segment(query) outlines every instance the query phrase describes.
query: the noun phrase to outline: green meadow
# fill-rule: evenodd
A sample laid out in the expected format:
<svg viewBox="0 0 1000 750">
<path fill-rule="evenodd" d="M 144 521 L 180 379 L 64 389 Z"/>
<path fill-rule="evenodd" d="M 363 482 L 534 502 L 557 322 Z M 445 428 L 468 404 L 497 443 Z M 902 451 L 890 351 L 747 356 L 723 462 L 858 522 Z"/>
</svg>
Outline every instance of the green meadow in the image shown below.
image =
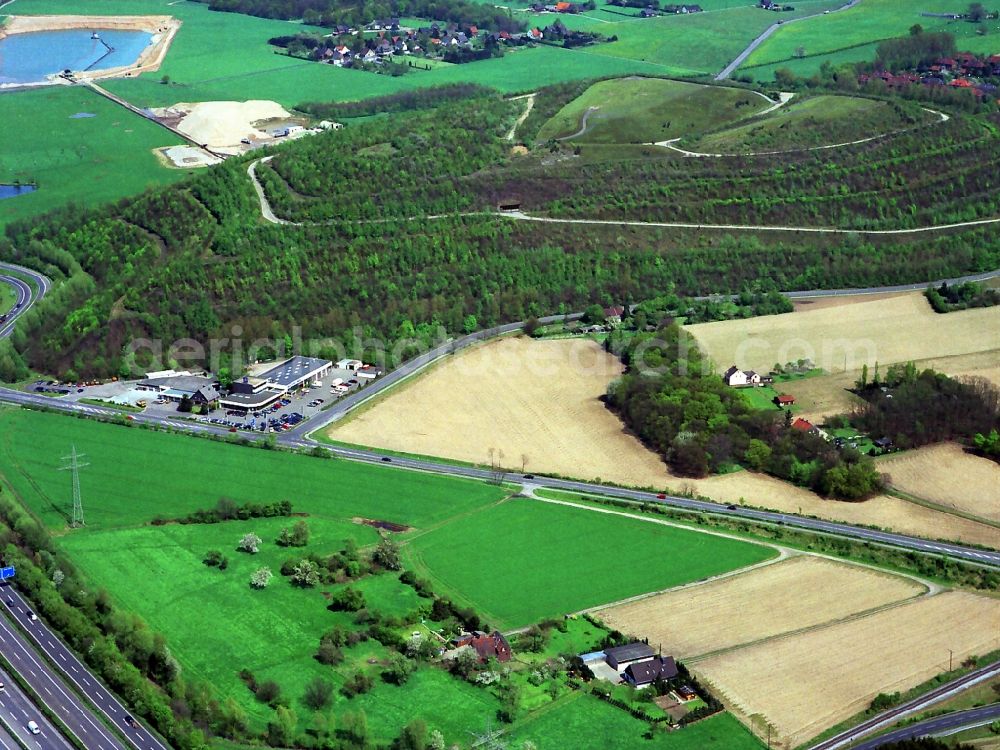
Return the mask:
<svg viewBox="0 0 1000 750">
<path fill-rule="evenodd" d="M 13 220 L 34 216 L 64 204 L 96 205 L 138 193 L 147 188 L 181 179 L 187 171 L 164 167 L 153 152 L 155 148 L 183 143 L 177 137 L 155 124 L 84 88 L 58 86 L 0 95 L 0 119 L 4 124 L 3 146 L 0 150 L 0 182 L 10 183 L 16 180 L 38 183 L 38 191 L 0 201 L 0 226 Z M 80 113 L 94 115 L 90 117 L 72 117 Z"/>
<path fill-rule="evenodd" d="M 531 739 L 540 748 L 563 748 L 567 737 L 573 737 L 573 750 L 631 750 L 640 747 L 656 750 L 761 750 L 765 746 L 751 734 L 730 714 L 717 715 L 700 721 L 674 732 L 654 733 L 651 740 L 646 738 L 648 725 L 590 695 L 572 693 L 526 720 L 515 729 L 514 740 Z"/>
<path fill-rule="evenodd" d="M 660 590 L 756 563 L 773 556 L 770 548 L 615 515 L 526 500 L 513 500 L 458 518 L 410 538 L 404 549 L 414 568 L 434 581 L 436 587 L 479 610 L 493 623 L 509 629 L 651 591 Z"/>
<path fill-rule="evenodd" d="M 843 50 L 849 52 L 842 61 L 871 59 L 873 50 L 864 46 L 890 38 L 907 35 L 912 25 L 919 24 L 927 31 L 947 31 L 959 37 L 959 49 L 966 49 L 966 37 L 971 42 L 978 38 L 976 34 L 977 25 L 968 22 L 921 16 L 922 12 L 945 13 L 964 13 L 970 4 L 964 0 L 928 0 L 919 4 L 889 0 L 866 0 L 851 9 L 802 21 L 780 29 L 751 54 L 741 69 L 787 61 L 787 67 L 797 71 L 800 53 L 809 56 L 826 55 Z M 984 24 L 991 36 L 999 31 L 997 21 Z"/>
<path fill-rule="evenodd" d="M 914 127 L 919 124 L 934 121 L 938 118 L 915 105 L 904 107 L 907 115 L 884 101 L 855 97 L 830 95 L 804 96 L 800 94 L 789 103 L 763 117 L 712 132 L 691 140 L 685 140 L 683 146 L 692 150 L 711 153 L 744 153 L 758 151 L 810 148 L 848 142 Z"/>
<path fill-rule="evenodd" d="M 509 491 L 491 485 L 369 465 L 281 453 L 47 413 L 0 409 L 0 479 L 2 486 L 52 529 L 57 543 L 91 583 L 106 590 L 121 610 L 136 613 L 165 638 L 186 676 L 215 685 L 220 698 L 231 698 L 245 709 L 253 726 L 261 729 L 273 715 L 271 707 L 258 703 L 239 675 L 242 669 L 279 684 L 284 701 L 303 718 L 312 715 L 302 701 L 307 684 L 319 676 L 338 689 L 359 669 L 375 679 L 372 691 L 350 699 L 335 691 L 331 714 L 363 709 L 376 741 L 387 742 L 417 714 L 452 742 L 462 742 L 500 706 L 495 692 L 457 679 L 435 666 L 421 666 L 402 687 L 379 679 L 391 650 L 371 639 L 343 648 L 343 662 L 331 667 L 314 659 L 321 635 L 334 626 L 358 631 L 353 613 L 328 611 L 328 599 L 346 584 L 325 584 L 301 590 L 279 573 L 283 563 L 311 553 L 324 557 L 343 549 L 349 539 L 363 549 L 377 542 L 378 533 L 357 517 L 392 520 L 415 528 L 398 536 L 405 558 L 443 594 L 475 607 L 492 625 L 504 628 L 691 581 L 758 562 L 774 554 L 766 547 L 612 515 L 525 500 L 500 501 Z M 523 715 L 511 733 L 555 748 L 587 726 L 589 747 L 626 748 L 642 735 L 644 723 L 587 696 L 552 702 L 539 690 L 524 698 Z M 221 496 L 243 503 L 288 499 L 312 532 L 306 548 L 283 548 L 275 543 L 280 532 L 299 518 L 263 518 L 207 524 L 150 523 L 155 518 L 175 518 L 215 504 Z M 365 595 L 367 611 L 409 622 L 401 634 L 417 628 L 430 603 L 391 573 L 380 573 L 350 583 Z M 655 748 L 755 748 L 740 725 L 715 718 L 656 740 Z M 81 482 L 87 527 L 66 529 L 70 481 L 59 460 L 74 446 L 86 456 Z M 585 633 L 556 634 L 552 645 L 573 649 L 591 646 Z M 250 573 L 265 565 L 276 574 L 267 589 L 250 588 Z M 250 531 L 263 539 L 257 555 L 238 551 L 239 539 Z M 215 549 L 227 557 L 226 569 L 204 565 L 203 558 Z"/>
<path fill-rule="evenodd" d="M 90 464 L 80 475 L 89 532 L 147 523 L 156 517 L 175 518 L 199 509 L 214 507 L 221 496 L 240 502 L 265 503 L 288 499 L 296 512 L 345 521 L 357 516 L 423 527 L 501 499 L 505 491 L 491 485 L 344 461 L 297 456 L 128 427 L 23 410 L 4 410 L 0 412 L 0 470 L 35 515 L 53 530 L 65 529 L 71 508 L 69 476 L 58 469 L 74 444 Z"/>
<path fill-rule="evenodd" d="M 563 108 L 540 129 L 537 140 L 541 141 L 568 136 L 579 131 L 583 117 L 589 111 L 586 132 L 574 138 L 575 143 L 648 143 L 703 131 L 708 124 L 719 126 L 749 117 L 771 105 L 765 97 L 741 89 L 695 84 L 662 79 L 632 79 L 599 81 Z"/>
</svg>

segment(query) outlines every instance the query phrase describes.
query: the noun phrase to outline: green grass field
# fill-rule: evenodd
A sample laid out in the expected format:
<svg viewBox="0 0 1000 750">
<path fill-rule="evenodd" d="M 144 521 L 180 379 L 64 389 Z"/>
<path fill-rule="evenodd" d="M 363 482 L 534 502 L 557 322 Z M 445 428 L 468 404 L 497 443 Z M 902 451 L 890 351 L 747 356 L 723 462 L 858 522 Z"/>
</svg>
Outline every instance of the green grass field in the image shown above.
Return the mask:
<svg viewBox="0 0 1000 750">
<path fill-rule="evenodd" d="M 83 88 L 49 87 L 41 90 L 8 93 L 0 96 L 0 119 L 5 125 L 4 144 L 0 152 L 0 182 L 38 182 L 38 191 L 0 201 L 0 226 L 13 220 L 36 215 L 71 202 L 84 205 L 95 205 L 137 193 L 151 186 L 164 184 L 182 178 L 187 172 L 163 167 L 151 150 L 183 142 L 164 129 Z M 91 113 L 95 117 L 71 118 L 76 113 Z"/>
<path fill-rule="evenodd" d="M 213 507 L 222 495 L 243 503 L 290 499 L 296 511 L 324 518 L 343 520 L 358 516 L 423 527 L 498 500 L 505 491 L 485 484 L 350 462 L 284 454 L 56 415 L 6 409 L 0 412 L 0 470 L 36 516 L 53 529 L 63 529 L 72 506 L 68 474 L 57 470 L 73 444 L 86 455 L 89 465 L 80 476 L 89 531 L 145 524 L 157 516 L 178 517 L 197 509 Z"/>
<path fill-rule="evenodd" d="M 529 738 L 540 748 L 565 748 L 565 738 L 573 737 L 572 750 L 632 750 L 639 747 L 661 750 L 761 750 L 764 746 L 729 714 L 714 716 L 674 732 L 655 734 L 653 741 L 643 738 L 649 725 L 592 696 L 573 693 L 538 713 L 517 727 L 513 737 L 517 743 Z"/>
<path fill-rule="evenodd" d="M 524 500 L 514 500 L 460 518 L 411 538 L 404 550 L 415 567 L 458 600 L 470 603 L 493 623 L 508 629 L 644 593 L 678 585 L 765 560 L 773 554 L 768 548 L 613 515 Z"/>
<path fill-rule="evenodd" d="M 849 10 L 807 20 L 786 26 L 775 33 L 748 57 L 744 67 L 787 61 L 794 71 L 797 57 L 796 52 L 800 49 L 807 55 L 826 54 L 907 34 L 911 25 L 920 24 L 927 31 L 948 31 L 962 38 L 975 36 L 976 25 L 963 21 L 955 21 L 921 16 L 921 12 L 950 13 L 964 13 L 970 4 L 964 0 L 928 0 L 919 4 L 889 0 L 866 0 Z M 854 60 L 872 59 L 867 49 L 854 50 L 860 56 L 848 58 Z M 986 24 L 989 32 L 996 32 L 999 25 L 995 20 Z M 960 40 L 959 49 L 965 48 Z"/>
<path fill-rule="evenodd" d="M 598 82 L 562 109 L 541 128 L 538 137 L 540 141 L 568 136 L 579 131 L 585 113 L 595 107 L 588 116 L 587 131 L 572 140 L 583 143 L 647 143 L 699 132 L 708 127 L 716 127 L 748 117 L 770 106 L 766 98 L 740 89 L 692 84 L 673 80 L 633 78 Z"/>
<path fill-rule="evenodd" d="M 389 650 L 372 640 L 345 649 L 346 662 L 336 667 L 322 666 L 313 657 L 321 634 L 334 625 L 353 628 L 349 614 L 328 612 L 323 591 L 340 588 L 297 589 L 277 573 L 283 560 L 309 553 L 327 554 L 341 549 L 347 537 L 366 545 L 378 537 L 373 529 L 346 522 L 309 518 L 312 540 L 304 550 L 284 549 L 272 543 L 280 529 L 292 522 L 288 519 L 261 519 L 210 525 L 170 526 L 70 534 L 59 541 L 89 579 L 106 587 L 120 606 L 141 616 L 156 630 L 165 635 L 187 676 L 212 683 L 223 697 L 233 696 L 259 727 L 271 717 L 271 710 L 257 702 L 238 677 L 239 669 L 250 669 L 259 680 L 276 680 L 294 711 L 304 718 L 312 714 L 300 701 L 307 682 L 321 676 L 339 687 L 355 669 L 363 669 L 377 677 L 373 692 L 351 700 L 337 694 L 332 713 L 363 708 L 377 739 L 389 741 L 410 718 L 416 704 L 426 722 L 456 741 L 496 708 L 493 696 L 431 668 L 420 669 L 403 688 L 385 684 L 378 677 L 381 667 L 368 662 L 385 660 Z M 357 585 L 373 608 L 389 616 L 414 612 L 421 600 L 392 573 L 364 579 Z M 269 588 L 257 592 L 248 587 L 250 572 L 266 564 L 276 573 Z M 259 554 L 251 556 L 234 550 L 240 536 L 251 530 L 264 539 Z M 202 558 L 209 549 L 220 549 L 230 560 L 226 571 L 202 565 Z"/>
<path fill-rule="evenodd" d="M 938 118 L 916 106 L 906 107 L 908 116 L 903 115 L 886 102 L 856 97 L 823 95 L 797 99 L 759 119 L 713 132 L 683 143 L 684 148 L 707 153 L 745 153 L 759 151 L 807 148 L 845 143 L 909 128 Z"/>
</svg>

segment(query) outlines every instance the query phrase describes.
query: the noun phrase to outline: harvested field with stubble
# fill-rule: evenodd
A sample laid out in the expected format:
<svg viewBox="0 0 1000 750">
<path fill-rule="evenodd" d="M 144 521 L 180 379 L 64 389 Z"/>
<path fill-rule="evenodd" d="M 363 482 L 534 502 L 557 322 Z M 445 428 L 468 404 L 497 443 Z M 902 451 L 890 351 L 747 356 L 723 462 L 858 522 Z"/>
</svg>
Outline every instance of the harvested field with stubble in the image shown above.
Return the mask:
<svg viewBox="0 0 1000 750">
<path fill-rule="evenodd" d="M 1000 549 L 1000 535 L 996 527 L 977 522 L 890 496 L 881 495 L 862 502 L 849 502 L 825 499 L 808 490 L 762 474 L 742 471 L 701 480 L 688 480 L 680 484 L 681 489 L 690 489 L 721 502 L 739 503 L 812 516 L 859 525 L 868 525 L 934 540 L 943 539 Z"/>
<path fill-rule="evenodd" d="M 880 471 L 889 473 L 893 487 L 910 495 L 994 521 L 1000 521 L 1000 463 L 966 453 L 959 444 L 948 443 L 926 447 L 882 459 L 878 463 Z"/>
<path fill-rule="evenodd" d="M 910 579 L 812 556 L 799 556 L 737 575 L 649 597 L 598 612 L 597 616 L 609 626 L 636 637 L 649 638 L 650 642 L 669 644 L 672 652 L 685 659 L 828 623 L 919 595 L 926 591 L 925 587 Z"/>
<path fill-rule="evenodd" d="M 896 362 L 942 360 L 986 352 L 995 361 L 1000 355 L 1000 340 L 995 333 L 1000 327 L 1000 307 L 982 308 L 944 314 L 934 313 L 921 292 L 773 316 L 698 324 L 687 327 L 721 370 L 734 363 L 741 368 L 768 371 L 774 363 L 806 358 L 830 373 L 859 370 L 865 362 L 872 368 L 877 361 L 882 368 Z"/>
<path fill-rule="evenodd" d="M 503 465 L 520 470 L 524 455 L 526 471 L 555 473 L 587 480 L 602 479 L 635 486 L 663 486 L 671 477 L 664 462 L 623 429 L 622 422 L 599 401 L 611 381 L 623 372 L 621 363 L 592 340 L 576 339 L 538 340 L 522 337 L 502 339 L 467 350 L 440 364 L 411 383 L 398 388 L 368 410 L 327 433 L 332 439 L 386 449 L 442 457 L 482 464 L 490 463 L 490 448 L 503 452 Z"/>
<path fill-rule="evenodd" d="M 866 708 L 879 692 L 905 691 L 948 669 L 950 649 L 956 665 L 970 655 L 986 653 L 998 647 L 1000 604 L 998 600 L 964 592 L 950 592 L 893 607 L 862 618 L 734 650 L 691 665 L 694 672 L 717 689 L 728 704 L 745 717 L 761 713 L 774 727 L 780 739 L 772 747 L 793 748 Z"/>
</svg>

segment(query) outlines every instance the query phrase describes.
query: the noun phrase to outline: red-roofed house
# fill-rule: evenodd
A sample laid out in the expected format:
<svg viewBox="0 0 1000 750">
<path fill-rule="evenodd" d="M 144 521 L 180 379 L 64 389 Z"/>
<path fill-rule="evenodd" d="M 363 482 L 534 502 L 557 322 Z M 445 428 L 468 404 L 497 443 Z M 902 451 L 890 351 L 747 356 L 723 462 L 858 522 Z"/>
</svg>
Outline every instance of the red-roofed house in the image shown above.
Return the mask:
<svg viewBox="0 0 1000 750">
<path fill-rule="evenodd" d="M 793 405 L 795 402 L 795 397 L 791 395 L 787 394 L 780 394 L 775 397 L 774 401 L 777 406 L 782 407 Z"/>
<path fill-rule="evenodd" d="M 798 418 L 792 423 L 791 428 L 803 432 L 812 433 L 817 431 L 817 428 L 810 422 L 802 418 Z"/>
</svg>

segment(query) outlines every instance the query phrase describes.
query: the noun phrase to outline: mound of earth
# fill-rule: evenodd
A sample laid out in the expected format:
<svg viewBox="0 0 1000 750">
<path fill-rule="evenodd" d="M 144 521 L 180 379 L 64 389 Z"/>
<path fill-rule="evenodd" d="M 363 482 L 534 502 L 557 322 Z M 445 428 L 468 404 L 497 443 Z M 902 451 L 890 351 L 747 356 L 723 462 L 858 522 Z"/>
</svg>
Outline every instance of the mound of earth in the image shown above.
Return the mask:
<svg viewBox="0 0 1000 750">
<path fill-rule="evenodd" d="M 180 103 L 163 110 L 154 110 L 155 115 L 168 119 L 180 118 L 176 125 L 177 129 L 194 140 L 215 150 L 238 149 L 243 139 L 257 140 L 270 139 L 272 135 L 261 127 L 263 122 L 288 120 L 292 117 L 279 103 L 267 100 L 251 100 L 246 102 L 230 101 L 215 101 L 196 103 Z"/>
</svg>

